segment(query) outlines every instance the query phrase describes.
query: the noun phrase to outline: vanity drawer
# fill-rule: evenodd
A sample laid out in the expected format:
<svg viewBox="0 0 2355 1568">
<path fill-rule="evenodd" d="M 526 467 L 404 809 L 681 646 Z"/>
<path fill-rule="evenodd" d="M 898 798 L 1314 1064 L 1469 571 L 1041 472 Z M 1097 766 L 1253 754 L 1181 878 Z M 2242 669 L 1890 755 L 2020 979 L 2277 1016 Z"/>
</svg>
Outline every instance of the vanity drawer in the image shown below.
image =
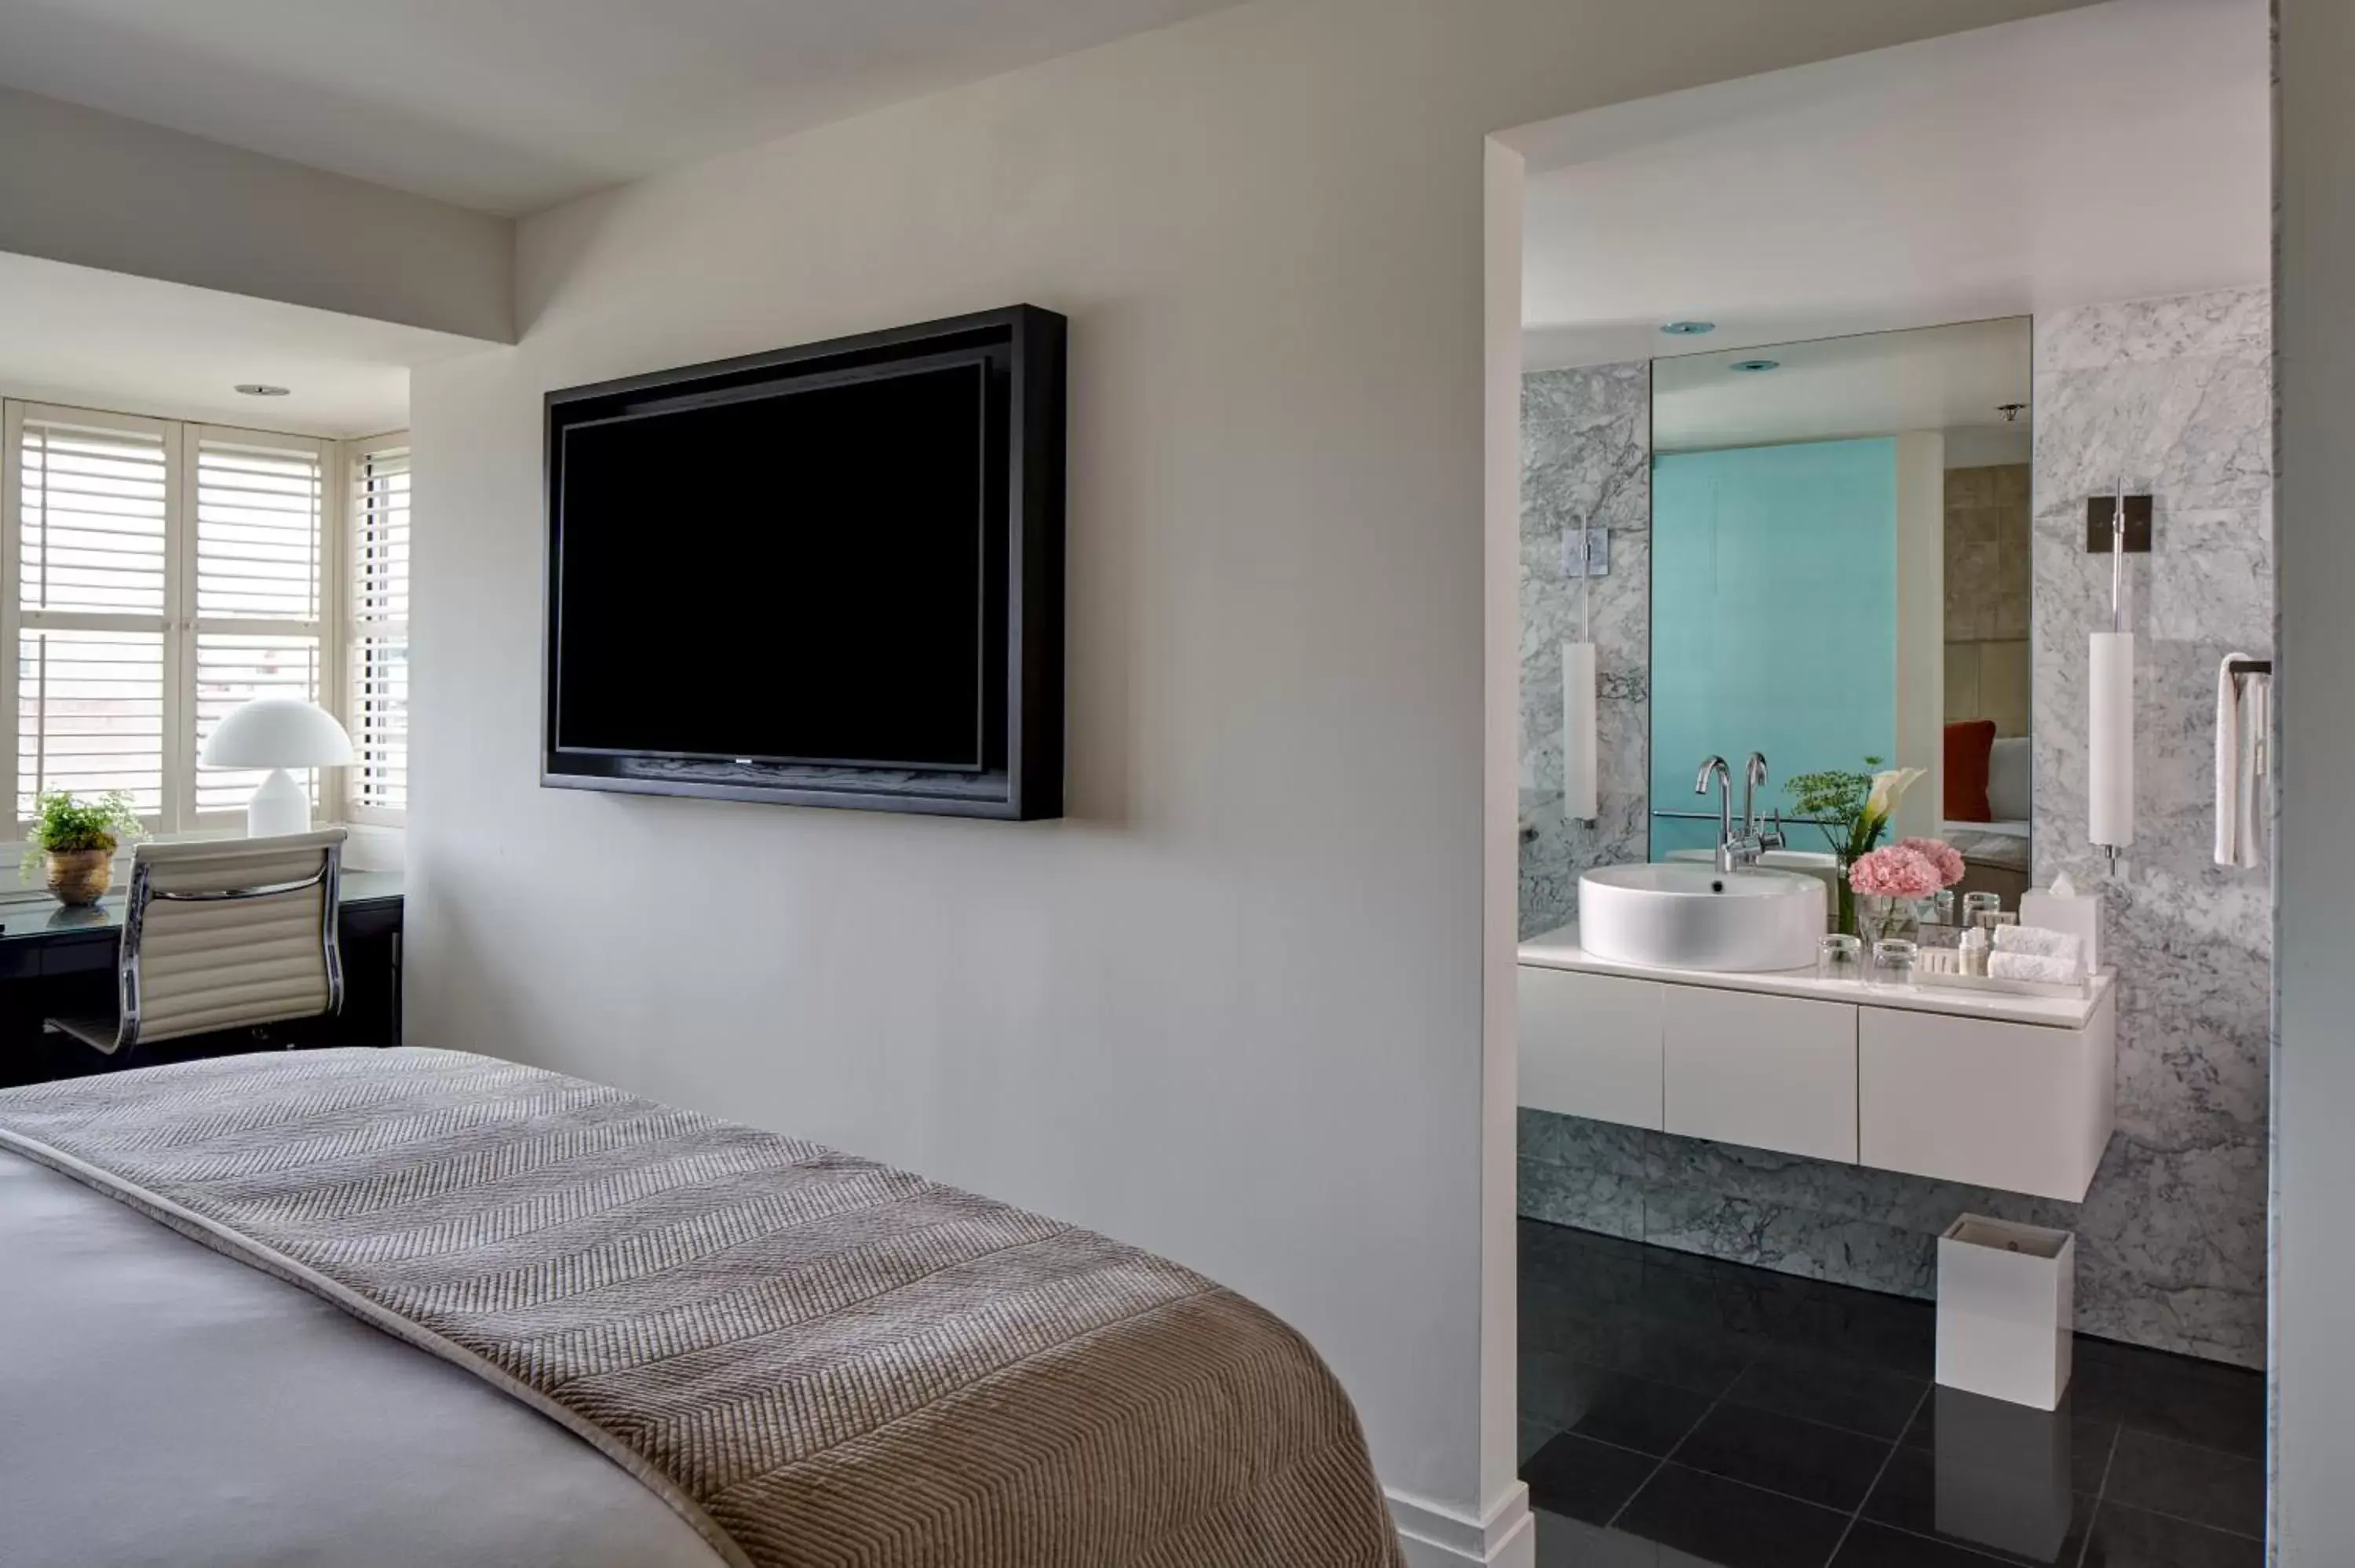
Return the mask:
<svg viewBox="0 0 2355 1568">
<path fill-rule="evenodd" d="M 2115 991 L 2105 995 L 2084 1029 L 2043 1027 L 1873 1008 L 1864 1010 L 1859 1051 L 1861 1159 L 1873 1167 L 2081 1202 L 2110 1140 L 2115 1094 Z"/>
<path fill-rule="evenodd" d="M 1858 1159 L 1858 1011 L 1854 1006 L 1677 985 L 1664 998 L 1664 1128 L 1671 1133 L 1850 1163 Z"/>
<path fill-rule="evenodd" d="M 1662 1027 L 1665 985 L 1523 965 L 1518 968 L 1519 1050 L 1519 1104 L 1533 1108 L 1656 1129 L 1662 1128 Z"/>
</svg>

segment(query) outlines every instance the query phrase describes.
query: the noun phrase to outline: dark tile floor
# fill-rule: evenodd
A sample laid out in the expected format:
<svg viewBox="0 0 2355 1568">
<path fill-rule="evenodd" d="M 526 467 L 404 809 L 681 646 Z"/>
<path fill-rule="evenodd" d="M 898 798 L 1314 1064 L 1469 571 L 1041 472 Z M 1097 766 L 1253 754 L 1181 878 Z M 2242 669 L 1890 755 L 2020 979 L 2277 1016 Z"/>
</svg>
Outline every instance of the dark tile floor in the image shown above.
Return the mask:
<svg viewBox="0 0 2355 1568">
<path fill-rule="evenodd" d="M 1932 1306 L 1525 1221 L 1520 1229 L 1520 1470 L 1537 1510 L 1540 1568 L 1989 1568 L 1990 1563 L 2080 1568 L 2263 1568 L 2264 1395 L 2258 1373 L 2080 1337 L 2069 1397 L 2051 1414 L 1934 1386 L 1934 1317 Z"/>
</svg>

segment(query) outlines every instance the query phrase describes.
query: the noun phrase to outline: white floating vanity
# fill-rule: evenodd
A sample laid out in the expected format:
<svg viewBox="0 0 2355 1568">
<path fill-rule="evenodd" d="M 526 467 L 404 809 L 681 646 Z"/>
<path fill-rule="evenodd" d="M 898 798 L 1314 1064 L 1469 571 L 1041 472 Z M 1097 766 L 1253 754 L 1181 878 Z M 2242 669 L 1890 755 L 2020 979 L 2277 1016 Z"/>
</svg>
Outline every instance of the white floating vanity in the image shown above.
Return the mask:
<svg viewBox="0 0 2355 1568">
<path fill-rule="evenodd" d="M 2114 979 L 2098 975 L 2083 999 L 1998 995 L 1818 980 L 1811 970 L 1733 974 L 1632 963 L 1587 954 L 1573 925 L 1519 944 L 1520 1105 L 1665 1132 L 2070 1201 L 2083 1201 L 2113 1129 L 2115 1057 Z"/>
</svg>

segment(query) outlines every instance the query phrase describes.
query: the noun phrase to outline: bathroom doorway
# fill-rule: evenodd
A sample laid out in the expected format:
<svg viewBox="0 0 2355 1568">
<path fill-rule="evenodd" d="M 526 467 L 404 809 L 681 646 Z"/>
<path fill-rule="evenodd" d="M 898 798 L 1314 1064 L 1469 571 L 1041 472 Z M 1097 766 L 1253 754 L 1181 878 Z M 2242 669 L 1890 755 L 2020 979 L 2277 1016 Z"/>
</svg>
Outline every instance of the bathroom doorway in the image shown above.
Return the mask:
<svg viewBox="0 0 2355 1568">
<path fill-rule="evenodd" d="M 1574 976 L 1570 1002 L 1520 1013 L 1514 1181 L 1521 1271 L 1518 1457 L 1538 1514 L 1540 1561 L 1668 1547 L 1712 1563 L 2262 1562 L 2270 932 L 2265 849 L 2218 863 L 2213 735 L 2223 662 L 2272 656 L 2269 34 L 2264 4 L 2111 4 L 1571 117 L 1502 137 L 1519 157 L 1515 694 L 1517 967 Z M 1936 842 L 1956 857 L 1946 892 L 1993 897 L 2018 925 L 2024 897 L 2081 899 L 2103 942 L 2080 948 L 2080 1005 L 1848 1001 L 1756 969 L 1679 974 L 1585 950 L 1579 931 L 1582 877 L 1637 864 L 1820 878 L 1828 927 L 1839 925 L 1858 811 L 1881 773 L 1907 774 L 1870 848 Z M 2075 1234 L 2074 1372 L 2062 1410 L 2030 1419 L 1934 1384 L 1937 1239 L 1964 1213 Z M 2094 1147 L 2052 1140 L 2042 1167 L 1974 1164 L 1966 1095 L 1925 1100 L 1897 1148 L 1872 1137 L 1894 1100 L 1874 1064 L 1911 1049 L 1942 1071 L 1965 1027 L 2046 1028 L 2101 1071 Z M 2088 638 L 2114 627 L 2134 636 L 2133 798 L 2143 823 L 2114 858 L 2089 815 Z M 2118 558 L 2094 517 L 2121 491 L 2149 540 Z M 1787 1075 L 1732 1048 L 1790 1036 Z M 1993 1514 L 1945 1505 L 1977 1485 Z"/>
</svg>

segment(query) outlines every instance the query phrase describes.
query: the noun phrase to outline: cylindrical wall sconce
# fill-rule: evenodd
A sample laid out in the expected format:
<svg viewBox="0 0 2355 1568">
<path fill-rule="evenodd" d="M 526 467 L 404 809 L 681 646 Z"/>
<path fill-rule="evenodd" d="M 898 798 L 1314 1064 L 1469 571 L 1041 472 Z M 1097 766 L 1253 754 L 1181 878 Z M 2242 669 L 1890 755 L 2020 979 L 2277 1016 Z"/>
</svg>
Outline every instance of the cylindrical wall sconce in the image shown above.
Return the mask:
<svg viewBox="0 0 2355 1568">
<path fill-rule="evenodd" d="M 1561 644 L 1562 683 L 1563 815 L 1570 820 L 1592 821 L 1599 817 L 1596 650 L 1593 642 L 1572 642 Z"/>
<path fill-rule="evenodd" d="M 2110 630 L 2090 633 L 2087 673 L 2088 726 L 2087 828 L 2090 842 L 2105 850 L 2114 866 L 2120 851 L 2132 845 L 2135 827 L 2135 637 L 2124 627 L 2125 562 L 2128 553 L 2147 553 L 2152 546 L 2152 497 L 2129 495 L 2122 479 L 2115 497 L 2094 497 L 2088 503 L 2087 547 L 2090 553 L 2106 550 L 2112 556 L 2112 610 Z"/>
</svg>

